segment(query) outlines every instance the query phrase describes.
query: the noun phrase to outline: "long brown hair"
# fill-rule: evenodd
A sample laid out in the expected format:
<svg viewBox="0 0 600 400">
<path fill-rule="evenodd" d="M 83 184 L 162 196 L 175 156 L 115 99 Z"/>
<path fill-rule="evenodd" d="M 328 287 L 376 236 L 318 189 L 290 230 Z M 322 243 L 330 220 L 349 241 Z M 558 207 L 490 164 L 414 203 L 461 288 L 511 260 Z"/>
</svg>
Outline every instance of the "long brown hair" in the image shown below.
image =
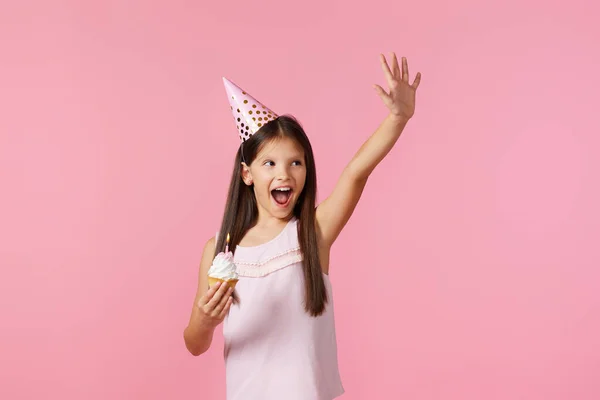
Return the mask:
<svg viewBox="0 0 600 400">
<path fill-rule="evenodd" d="M 263 146 L 272 140 L 284 137 L 290 138 L 298 143 L 304 149 L 306 172 L 306 179 L 304 188 L 298 199 L 293 211 L 294 216 L 298 219 L 298 236 L 301 252 L 303 256 L 303 271 L 305 287 L 305 311 L 314 317 L 323 313 L 328 299 L 321 268 L 318 248 L 315 215 L 315 208 L 317 189 L 316 169 L 312 148 L 309 140 L 300 123 L 293 116 L 283 115 L 267 123 L 240 146 L 236 155 L 223 218 L 216 246 L 217 251 L 225 251 L 226 237 L 230 233 L 229 247 L 234 253 L 237 246 L 250 228 L 257 224 L 258 210 L 255 196 L 252 186 L 247 186 L 242 179 L 242 162 L 249 166 L 254 160 Z"/>
</svg>

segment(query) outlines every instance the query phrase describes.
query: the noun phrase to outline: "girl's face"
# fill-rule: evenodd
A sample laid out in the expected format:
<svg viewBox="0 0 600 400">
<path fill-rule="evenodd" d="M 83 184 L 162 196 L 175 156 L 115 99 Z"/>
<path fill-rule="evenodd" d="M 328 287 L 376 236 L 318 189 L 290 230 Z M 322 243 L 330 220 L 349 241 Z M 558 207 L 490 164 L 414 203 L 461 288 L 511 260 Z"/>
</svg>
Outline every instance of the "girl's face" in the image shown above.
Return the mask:
<svg viewBox="0 0 600 400">
<path fill-rule="evenodd" d="M 259 215 L 269 215 L 277 218 L 284 219 L 290 216 L 299 197 L 303 190 L 306 178 L 306 171 L 304 153 L 303 148 L 290 138 L 284 137 L 265 144 L 249 167 L 243 164 L 242 176 L 245 184 L 250 185 L 254 184 L 254 192 L 257 200 Z"/>
</svg>

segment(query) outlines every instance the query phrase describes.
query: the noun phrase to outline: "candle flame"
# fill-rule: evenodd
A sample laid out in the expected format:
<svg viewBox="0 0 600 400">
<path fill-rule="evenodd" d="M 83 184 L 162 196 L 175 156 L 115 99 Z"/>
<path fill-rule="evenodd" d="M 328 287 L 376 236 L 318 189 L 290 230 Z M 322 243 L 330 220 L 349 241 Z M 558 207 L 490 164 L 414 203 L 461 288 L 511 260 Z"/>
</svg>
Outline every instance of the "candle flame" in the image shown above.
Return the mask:
<svg viewBox="0 0 600 400">
<path fill-rule="evenodd" d="M 226 243 L 229 243 L 230 239 L 230 235 L 228 232 L 226 239 Z"/>
</svg>

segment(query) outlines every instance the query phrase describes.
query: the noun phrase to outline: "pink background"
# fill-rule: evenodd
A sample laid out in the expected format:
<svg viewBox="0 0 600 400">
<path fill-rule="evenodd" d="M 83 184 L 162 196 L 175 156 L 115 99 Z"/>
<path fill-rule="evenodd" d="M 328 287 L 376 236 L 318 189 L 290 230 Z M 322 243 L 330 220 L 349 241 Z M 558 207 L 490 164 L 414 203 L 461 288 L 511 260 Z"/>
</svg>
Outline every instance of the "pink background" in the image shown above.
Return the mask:
<svg viewBox="0 0 600 400">
<path fill-rule="evenodd" d="M 347 399 L 460 399 L 597 400 L 600 396 L 600 168 L 597 107 L 600 103 L 598 6 L 592 1 L 503 1 L 490 6 L 476 0 L 404 2 L 377 0 L 352 7 L 351 2 L 214 1 L 169 1 L 3 2 L 0 6 L 0 399 L 224 399 L 224 374 L 220 333 L 208 353 L 197 359 L 187 353 L 181 336 L 191 308 L 202 244 L 217 230 L 238 138 L 220 79 L 225 75 L 280 113 L 293 112 L 304 124 L 315 148 L 322 197 L 329 193 L 346 162 L 383 119 L 386 111 L 370 85 L 383 82 L 377 54 L 393 50 L 409 58 L 412 73 L 423 72 L 416 115 L 395 149 L 374 173 L 357 212 L 334 248 L 331 275 L 335 290 L 340 366 Z"/>
</svg>

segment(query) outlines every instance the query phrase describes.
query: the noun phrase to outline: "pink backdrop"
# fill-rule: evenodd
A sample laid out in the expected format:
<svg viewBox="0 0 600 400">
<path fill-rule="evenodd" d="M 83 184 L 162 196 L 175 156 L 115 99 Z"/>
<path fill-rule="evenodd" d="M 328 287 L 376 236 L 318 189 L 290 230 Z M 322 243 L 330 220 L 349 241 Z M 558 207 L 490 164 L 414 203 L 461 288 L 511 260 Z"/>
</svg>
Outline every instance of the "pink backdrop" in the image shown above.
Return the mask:
<svg viewBox="0 0 600 400">
<path fill-rule="evenodd" d="M 224 399 L 221 334 L 208 353 L 197 359 L 187 353 L 181 336 L 192 304 L 202 244 L 218 227 L 237 138 L 220 77 L 226 75 L 278 112 L 293 112 L 305 125 L 316 151 L 321 197 L 330 192 L 345 163 L 386 115 L 371 84 L 383 82 L 377 53 L 393 50 L 409 58 L 412 73 L 423 72 L 416 116 L 390 156 L 377 169 L 355 215 L 334 249 L 331 276 L 334 283 L 341 368 L 347 399 L 458 399 L 597 400 L 600 396 L 600 178 L 598 103 L 600 47 L 597 6 L 591 1 L 503 1 L 491 6 L 475 0 L 405 2 L 377 0 L 353 7 L 350 2 L 212 1 L 171 1 L 3 2 L 0 6 L 0 326 L 0 399 Z"/>
</svg>

